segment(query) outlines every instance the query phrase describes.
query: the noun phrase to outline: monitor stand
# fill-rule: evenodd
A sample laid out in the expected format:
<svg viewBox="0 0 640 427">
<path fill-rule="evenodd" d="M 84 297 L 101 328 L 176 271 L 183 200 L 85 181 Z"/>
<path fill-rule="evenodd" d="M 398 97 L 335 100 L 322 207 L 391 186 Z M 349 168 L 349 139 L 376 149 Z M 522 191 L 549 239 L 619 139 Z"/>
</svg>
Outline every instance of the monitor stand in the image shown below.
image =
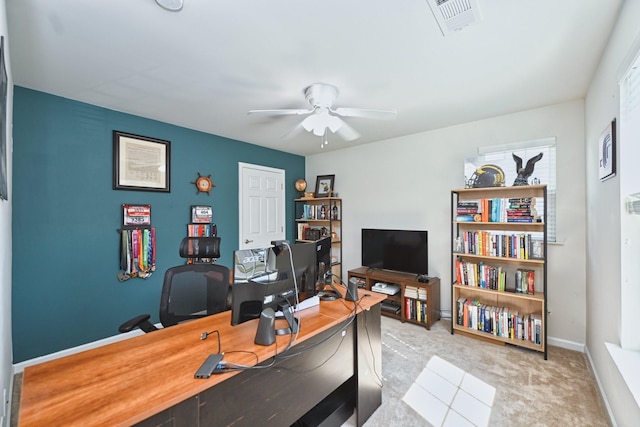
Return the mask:
<svg viewBox="0 0 640 427">
<path fill-rule="evenodd" d="M 298 333 L 299 329 L 299 322 L 292 312 L 291 306 L 287 303 L 283 303 L 278 305 L 278 310 L 281 311 L 284 317 L 287 321 L 289 326 L 288 328 L 276 329 L 276 335 L 284 335 L 294 333 Z"/>
<path fill-rule="evenodd" d="M 324 286 L 328 285 L 332 288 L 330 290 L 322 289 L 317 294 L 320 299 L 326 301 L 334 300 L 342 298 L 342 295 L 333 283 L 333 280 L 324 281 Z"/>
</svg>

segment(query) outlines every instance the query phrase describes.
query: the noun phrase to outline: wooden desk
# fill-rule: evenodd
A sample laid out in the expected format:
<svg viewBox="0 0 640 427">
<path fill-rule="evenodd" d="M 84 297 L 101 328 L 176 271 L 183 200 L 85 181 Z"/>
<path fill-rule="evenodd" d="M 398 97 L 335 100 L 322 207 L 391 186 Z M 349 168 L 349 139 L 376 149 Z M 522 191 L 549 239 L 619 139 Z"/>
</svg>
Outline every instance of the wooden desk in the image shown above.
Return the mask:
<svg viewBox="0 0 640 427">
<path fill-rule="evenodd" d="M 149 425 L 157 425 L 160 419 L 174 419 L 175 425 L 291 425 L 341 385 L 354 390 L 358 425 L 362 425 L 381 403 L 380 303 L 385 297 L 360 290 L 360 300 L 355 304 L 344 300 L 328 301 L 299 313 L 301 324 L 299 335 L 294 345 L 287 354 L 303 352 L 298 356 L 279 358 L 273 367 L 214 375 L 208 379 L 194 379 L 194 373 L 209 354 L 218 352 L 217 336 L 212 333 L 206 341 L 200 338 L 201 332 L 219 330 L 224 361 L 251 366 L 271 361 L 276 352 L 276 345 L 260 346 L 253 344 L 258 319 L 231 327 L 229 311 L 26 368 L 24 372 L 18 426 L 72 425 L 91 426 L 105 425 L 116 426 L 133 425 L 149 418 Z M 290 341 L 288 335 L 277 337 L 277 352 L 281 353 Z"/>
</svg>

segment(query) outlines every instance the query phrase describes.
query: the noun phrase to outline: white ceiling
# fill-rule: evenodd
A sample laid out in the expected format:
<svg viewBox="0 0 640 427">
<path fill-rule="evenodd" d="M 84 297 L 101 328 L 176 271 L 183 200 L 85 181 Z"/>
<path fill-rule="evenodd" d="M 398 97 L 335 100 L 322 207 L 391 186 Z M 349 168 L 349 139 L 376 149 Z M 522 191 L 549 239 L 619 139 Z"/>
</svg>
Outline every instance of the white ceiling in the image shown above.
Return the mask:
<svg viewBox="0 0 640 427">
<path fill-rule="evenodd" d="M 301 116 L 260 117 L 246 114 L 251 109 L 308 108 L 302 90 L 314 82 L 334 84 L 341 90 L 335 106 L 398 111 L 396 121 L 379 121 L 360 118 L 344 119 L 363 136 L 349 143 L 330 133 L 327 151 L 396 137 L 584 97 L 623 0 L 477 0 L 483 21 L 443 37 L 426 0 L 185 0 L 182 12 L 169 12 L 157 6 L 154 0 L 6 0 L 9 31 L 10 60 L 14 84 L 80 101 L 300 155 L 322 152 L 320 137 L 300 132 L 289 138 L 281 137 L 301 121 Z"/>
</svg>

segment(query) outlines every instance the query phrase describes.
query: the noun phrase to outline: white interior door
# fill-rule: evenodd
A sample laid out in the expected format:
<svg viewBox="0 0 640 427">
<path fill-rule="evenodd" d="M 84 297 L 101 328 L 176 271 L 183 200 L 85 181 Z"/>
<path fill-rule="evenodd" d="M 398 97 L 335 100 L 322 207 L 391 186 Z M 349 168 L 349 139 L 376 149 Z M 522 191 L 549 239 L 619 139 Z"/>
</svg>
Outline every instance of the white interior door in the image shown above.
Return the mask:
<svg viewBox="0 0 640 427">
<path fill-rule="evenodd" d="M 285 239 L 285 211 L 284 184 L 285 174 L 284 170 L 243 163 L 239 163 L 240 201 L 239 212 L 240 218 L 239 222 L 240 226 L 239 234 L 240 238 L 239 249 L 261 248 L 270 246 L 271 241 Z"/>
</svg>

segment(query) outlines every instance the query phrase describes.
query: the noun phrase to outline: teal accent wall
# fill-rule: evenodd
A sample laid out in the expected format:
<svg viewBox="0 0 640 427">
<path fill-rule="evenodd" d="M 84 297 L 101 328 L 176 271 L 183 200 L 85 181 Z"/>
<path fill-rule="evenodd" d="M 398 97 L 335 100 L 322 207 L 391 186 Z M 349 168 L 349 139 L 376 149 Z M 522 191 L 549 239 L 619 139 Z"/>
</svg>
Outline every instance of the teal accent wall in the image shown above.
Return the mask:
<svg viewBox="0 0 640 427">
<path fill-rule="evenodd" d="M 12 324 L 14 364 L 22 361 L 118 334 L 118 325 L 137 314 L 150 313 L 154 322 L 159 322 L 158 309 L 164 271 L 169 267 L 185 263 L 178 255 L 179 243 L 186 234 L 186 225 L 190 219 L 190 206 L 199 204 L 212 205 L 221 243 L 222 256 L 219 263 L 230 267 L 239 238 L 238 162 L 251 163 L 285 170 L 287 239 L 292 240 L 294 181 L 305 176 L 305 161 L 303 157 L 123 113 L 16 86 L 14 90 L 13 131 L 13 245 Z M 112 135 L 113 129 L 171 141 L 171 193 L 112 190 Z M 148 279 L 133 279 L 119 283 L 119 230 L 122 218 L 121 207 L 123 203 L 150 204 L 152 224 L 157 230 L 157 271 Z M 198 173 L 210 175 L 215 187 L 208 196 L 204 193 L 197 194 L 193 183 Z"/>
</svg>

